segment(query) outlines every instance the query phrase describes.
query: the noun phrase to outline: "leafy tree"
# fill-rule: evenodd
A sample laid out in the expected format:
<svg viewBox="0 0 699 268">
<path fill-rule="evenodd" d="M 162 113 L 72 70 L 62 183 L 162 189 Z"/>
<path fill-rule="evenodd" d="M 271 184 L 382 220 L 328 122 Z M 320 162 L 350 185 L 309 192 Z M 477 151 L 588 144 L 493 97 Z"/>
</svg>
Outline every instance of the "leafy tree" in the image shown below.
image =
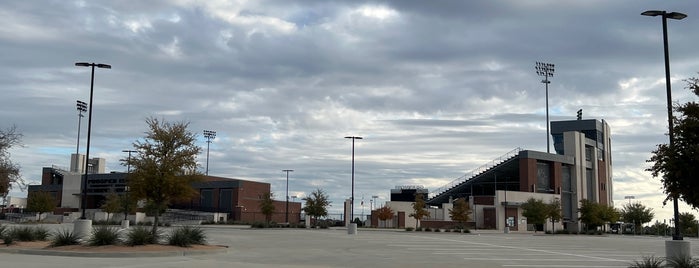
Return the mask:
<svg viewBox="0 0 699 268">
<path fill-rule="evenodd" d="M 599 211 L 600 215 L 600 219 L 604 222 L 609 223 L 614 223 L 618 221 L 620 217 L 620 213 L 617 209 L 612 206 L 608 206 L 600 205 Z"/>
<path fill-rule="evenodd" d="M 13 126 L 5 130 L 0 129 L 0 196 L 4 200 L 9 192 L 15 186 L 19 186 L 21 190 L 25 185 L 20 175 L 20 167 L 11 161 L 9 150 L 14 146 L 20 145 L 22 135 L 16 131 L 16 126 Z"/>
<path fill-rule="evenodd" d="M 552 233 L 555 233 L 555 222 L 561 221 L 562 217 L 561 204 L 560 200 L 556 198 L 546 205 L 546 218 L 550 219 L 552 226 Z"/>
<path fill-rule="evenodd" d="M 152 233 L 157 234 L 160 213 L 173 201 L 180 200 L 189 200 L 197 194 L 191 185 L 194 181 L 199 181 L 202 176 L 197 170 L 196 156 L 201 152 L 201 148 L 195 145 L 196 135 L 187 130 L 188 124 L 183 122 L 176 123 L 162 122 L 154 118 L 150 118 L 145 121 L 149 128 L 144 139 L 140 141 L 136 141 L 133 145 L 137 152 L 135 156 L 121 160 L 124 165 L 131 165 L 132 171 L 127 176 L 132 197 L 138 200 L 146 200 L 152 207 L 155 214 Z"/>
<path fill-rule="evenodd" d="M 44 213 L 53 211 L 56 207 L 56 201 L 49 192 L 41 191 L 33 192 L 28 195 L 27 206 L 27 211 L 35 212 L 39 213 L 39 219 L 41 222 L 42 214 Z"/>
<path fill-rule="evenodd" d="M 306 202 L 303 210 L 307 215 L 314 217 L 314 226 L 317 222 L 318 218 L 321 217 L 327 216 L 328 212 L 327 211 L 327 207 L 330 206 L 329 196 L 321 189 L 317 189 L 309 196 L 302 199 Z"/>
<path fill-rule="evenodd" d="M 584 224 L 585 224 L 588 229 L 594 229 L 605 224 L 605 222 L 602 216 L 602 207 L 596 202 L 585 199 L 580 200 L 580 206 L 578 210 L 580 214 L 579 220 Z"/>
<path fill-rule="evenodd" d="M 388 220 L 393 219 L 394 213 L 394 212 L 390 207 L 384 206 L 377 210 L 377 216 L 380 221 L 384 222 Z"/>
<path fill-rule="evenodd" d="M 414 212 L 408 216 L 415 218 L 416 222 L 416 228 L 420 227 L 419 226 L 419 223 L 422 218 L 430 216 L 429 210 L 428 212 L 425 207 L 426 205 L 422 194 L 416 194 L 415 201 L 412 205 L 413 209 Z"/>
<path fill-rule="evenodd" d="M 465 223 L 470 220 L 471 209 L 469 205 L 464 198 L 460 198 L 455 200 L 453 208 L 449 210 L 450 216 L 452 220 L 457 222 L 461 228 L 465 228 Z"/>
<path fill-rule="evenodd" d="M 697 235 L 697 228 L 699 223 L 693 214 L 692 214 L 688 212 L 684 212 L 679 215 L 680 222 L 681 224 L 680 225 L 682 229 L 682 233 L 684 234 L 691 235 Z"/>
<path fill-rule="evenodd" d="M 118 195 L 114 192 L 110 192 L 107 196 L 104 203 L 101 205 L 101 209 L 105 212 L 107 213 L 107 220 L 109 223 L 111 216 L 111 214 L 120 212 L 120 207 L 121 207 L 119 195 Z"/>
<path fill-rule="evenodd" d="M 641 230 L 643 224 L 650 222 L 654 218 L 654 214 L 652 208 L 648 208 L 640 203 L 636 202 L 634 203 L 628 203 L 624 205 L 620 213 L 623 220 L 625 222 L 634 224 L 634 230 Z"/>
<path fill-rule="evenodd" d="M 521 205 L 522 211 L 522 216 L 526 218 L 529 224 L 541 225 L 545 224 L 546 219 L 548 218 L 549 208 L 542 199 L 536 199 L 531 196 L 528 200 Z M 535 228 L 536 233 L 537 228 Z"/>
<path fill-rule="evenodd" d="M 263 215 L 265 215 L 266 222 L 269 223 L 275 210 L 274 202 L 273 197 L 273 193 L 269 192 L 271 193 L 267 193 L 263 194 L 262 198 L 259 204 L 260 209 Z"/>
<path fill-rule="evenodd" d="M 648 169 L 654 177 L 660 177 L 664 187 L 664 191 L 667 195 L 666 201 L 673 198 L 678 198 L 683 200 L 694 208 L 699 208 L 699 180 L 695 179 L 699 176 L 699 104 L 695 101 L 691 101 L 681 105 L 674 106 L 673 121 L 674 125 L 672 129 L 674 141 L 672 147 L 668 144 L 662 144 L 658 145 L 652 156 L 648 161 L 654 164 Z M 690 78 L 685 80 L 688 85 L 688 89 L 692 90 L 694 94 L 699 96 L 699 78 Z"/>
<path fill-rule="evenodd" d="M 124 220 L 127 220 L 128 214 L 136 212 L 137 205 L 137 201 L 133 199 L 129 193 L 118 194 L 111 192 L 107 197 L 105 203 L 101 206 L 102 210 L 108 213 L 108 214 L 115 213 L 124 213 Z M 107 219 L 109 220 L 109 214 Z"/>
</svg>

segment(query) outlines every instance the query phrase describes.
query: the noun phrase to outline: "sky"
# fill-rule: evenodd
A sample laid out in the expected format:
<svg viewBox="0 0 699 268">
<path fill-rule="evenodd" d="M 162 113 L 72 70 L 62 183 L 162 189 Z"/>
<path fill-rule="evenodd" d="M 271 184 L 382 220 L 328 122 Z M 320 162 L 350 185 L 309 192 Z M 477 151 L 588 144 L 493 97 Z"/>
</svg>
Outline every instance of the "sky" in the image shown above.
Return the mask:
<svg viewBox="0 0 699 268">
<path fill-rule="evenodd" d="M 671 218 L 672 204 L 665 205 L 660 181 L 645 170 L 655 145 L 667 142 L 667 115 L 661 18 L 639 15 L 646 10 L 678 11 L 689 15 L 683 20 L 668 20 L 673 102 L 682 103 L 695 99 L 682 79 L 699 76 L 699 33 L 699 5 L 691 1 L 631 0 L 609 1 L 595 0 L 359 1 L 216 0 L 90 1 L 33 1 L 0 1 L 0 129 L 16 126 L 23 135 L 23 146 L 10 149 L 12 160 L 21 166 L 22 177 L 30 184 L 40 184 L 42 166 L 67 166 L 78 145 L 78 114 L 75 100 L 89 102 L 90 69 L 73 65 L 76 61 L 112 64 L 112 69 L 95 69 L 90 157 L 106 158 L 107 171 L 126 171 L 119 162 L 147 130 L 145 119 L 152 117 L 172 122 L 187 122 L 204 150 L 198 159 L 203 173 L 206 166 L 206 141 L 201 132 L 209 129 L 218 133 L 209 148 L 209 175 L 268 182 L 278 200 L 284 200 L 287 174 L 281 171 L 289 168 L 289 195 L 301 198 L 318 188 L 328 193 L 332 202 L 331 213 L 340 213 L 342 201 L 351 195 L 352 141 L 345 136 L 362 136 L 355 144 L 355 215 L 369 212 L 371 196 L 383 205 L 396 185 L 420 185 L 433 190 L 518 147 L 529 150 L 546 151 L 546 92 L 534 68 L 537 61 L 556 64 L 548 94 L 551 121 L 576 119 L 576 111 L 583 108 L 583 118 L 606 120 L 611 128 L 615 206 L 637 201 L 653 209 L 658 220 Z M 87 117 L 81 122 L 80 151 L 85 152 Z M 697 214 L 683 204 L 680 211 Z M 15 189 L 10 195 L 27 196 Z"/>
</svg>

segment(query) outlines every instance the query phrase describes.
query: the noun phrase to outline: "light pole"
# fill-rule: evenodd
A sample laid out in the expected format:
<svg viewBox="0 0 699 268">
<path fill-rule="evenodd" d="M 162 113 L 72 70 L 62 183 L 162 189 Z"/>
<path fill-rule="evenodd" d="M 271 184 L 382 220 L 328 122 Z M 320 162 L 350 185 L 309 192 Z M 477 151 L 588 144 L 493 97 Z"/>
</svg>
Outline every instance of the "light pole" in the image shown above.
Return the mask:
<svg viewBox="0 0 699 268">
<path fill-rule="evenodd" d="M 77 140 L 76 155 L 79 154 L 79 142 L 80 138 L 81 120 L 83 116 L 84 118 L 83 112 L 86 112 L 87 110 L 87 103 L 83 102 L 84 101 L 77 100 L 77 108 L 79 121 L 78 122 L 78 131 Z"/>
<path fill-rule="evenodd" d="M 630 204 L 630 200 L 633 199 L 635 199 L 635 196 L 629 195 L 624 197 L 626 200 L 627 198 L 628 204 Z"/>
<path fill-rule="evenodd" d="M 546 92 L 546 127 L 547 131 L 546 135 L 547 145 L 547 153 L 550 153 L 550 144 L 549 137 L 550 133 L 549 128 L 549 116 L 548 85 L 550 84 L 549 77 L 552 77 L 554 72 L 554 64 L 541 62 L 536 62 L 536 68 L 535 66 L 536 71 L 539 76 L 543 76 L 545 78 L 541 82 L 545 84 Z"/>
<path fill-rule="evenodd" d="M 88 172 L 89 168 L 88 167 L 90 147 L 91 133 L 92 110 L 93 104 L 94 75 L 95 67 L 100 68 L 111 69 L 111 65 L 98 63 L 77 62 L 74 66 L 85 67 L 91 67 L 91 74 L 90 95 L 88 117 L 87 144 L 85 160 L 85 171 L 82 186 L 82 201 L 81 199 L 82 207 L 81 218 L 79 219 L 85 220 L 86 218 L 85 211 L 87 203 L 86 201 L 87 197 L 86 194 L 87 190 Z"/>
<path fill-rule="evenodd" d="M 130 161 L 131 155 L 132 153 L 136 153 L 138 151 L 134 150 L 122 150 L 122 152 L 128 153 L 127 164 L 127 173 L 130 173 Z"/>
<path fill-rule="evenodd" d="M 665 76 L 666 80 L 667 109 L 668 115 L 668 126 L 669 146 L 671 151 L 674 146 L 673 123 L 671 89 L 670 73 L 669 56 L 668 41 L 667 28 L 667 18 L 678 20 L 684 19 L 688 15 L 677 12 L 670 12 L 655 10 L 650 10 L 642 13 L 640 15 L 649 16 L 661 16 L 662 20 L 663 33 L 664 53 Z M 678 199 L 677 195 L 673 195 L 673 203 L 675 227 L 673 236 L 673 240 L 683 240 L 681 232 L 681 223 L 679 219 Z"/>
<path fill-rule="evenodd" d="M 216 131 L 207 130 L 203 130 L 203 134 L 206 139 L 207 137 L 207 151 L 206 170 L 206 174 L 208 177 L 209 165 L 209 146 L 211 142 L 212 139 L 215 139 L 216 135 Z"/>
<path fill-rule="evenodd" d="M 353 216 L 354 208 L 354 156 L 355 140 L 364 138 L 357 136 L 347 136 L 344 138 L 351 139 L 352 139 L 352 158 L 351 179 L 351 194 L 350 215 L 350 221 L 351 223 L 354 219 L 354 214 Z"/>
<path fill-rule="evenodd" d="M 293 172 L 295 170 L 288 169 L 284 169 L 286 170 L 282 170 L 282 172 L 286 172 L 286 208 L 285 212 L 286 216 L 286 223 L 289 223 L 289 172 Z"/>
</svg>

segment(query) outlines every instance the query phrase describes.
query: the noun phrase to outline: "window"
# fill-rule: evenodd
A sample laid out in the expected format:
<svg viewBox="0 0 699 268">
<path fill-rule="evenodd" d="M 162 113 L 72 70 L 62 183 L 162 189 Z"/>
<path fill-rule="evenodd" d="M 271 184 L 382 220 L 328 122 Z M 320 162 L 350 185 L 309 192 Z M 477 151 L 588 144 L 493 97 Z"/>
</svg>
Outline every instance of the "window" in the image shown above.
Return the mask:
<svg viewBox="0 0 699 268">
<path fill-rule="evenodd" d="M 541 162 L 537 162 L 537 192 L 551 192 L 552 190 L 550 176 L 550 167 L 549 163 Z"/>
</svg>

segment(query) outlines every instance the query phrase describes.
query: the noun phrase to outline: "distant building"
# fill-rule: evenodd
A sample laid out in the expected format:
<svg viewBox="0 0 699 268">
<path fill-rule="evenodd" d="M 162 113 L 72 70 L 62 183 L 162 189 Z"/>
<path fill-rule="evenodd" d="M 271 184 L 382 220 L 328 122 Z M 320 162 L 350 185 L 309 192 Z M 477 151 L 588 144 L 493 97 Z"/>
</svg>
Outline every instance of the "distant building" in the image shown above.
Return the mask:
<svg viewBox="0 0 699 268">
<path fill-rule="evenodd" d="M 611 142 L 609 126 L 604 120 L 589 120 L 551 121 L 551 132 L 554 142 L 555 153 L 540 152 L 518 148 L 442 187 L 433 192 L 427 202 L 430 216 L 422 221 L 421 225 L 425 227 L 446 227 L 454 224 L 451 220 L 448 211 L 456 198 L 466 198 L 472 210 L 470 228 L 508 230 L 531 230 L 542 227 L 528 224 L 522 213 L 521 204 L 530 198 L 542 199 L 547 203 L 558 199 L 562 207 L 563 221 L 557 224 L 557 229 L 564 228 L 571 231 L 581 231 L 578 209 L 581 199 L 591 200 L 601 204 L 613 206 L 613 186 L 612 175 Z M 396 214 L 395 227 L 403 227 L 410 226 L 410 219 L 405 216 L 413 213 L 409 198 L 409 194 L 396 193 L 396 199 L 407 203 L 387 202 Z M 377 220 L 372 218 L 372 225 L 377 226 Z M 393 202 L 395 188 L 391 193 Z"/>
<path fill-rule="evenodd" d="M 407 186 L 397 186 L 393 189 L 391 189 L 391 194 L 390 201 L 397 201 L 414 202 L 417 194 L 422 194 L 425 201 L 428 197 L 428 190 L 422 186 L 405 185 Z"/>
<path fill-rule="evenodd" d="M 261 221 L 265 220 L 259 208 L 259 202 L 265 194 L 270 192 L 271 185 L 267 183 L 211 176 L 204 176 L 203 181 L 194 183 L 192 186 L 198 191 L 199 195 L 188 202 L 179 202 L 171 205 L 175 208 L 211 212 L 226 213 L 228 220 L 247 222 Z M 77 163 L 71 163 L 71 167 L 79 167 L 73 171 L 69 171 L 55 166 L 42 168 L 42 184 L 28 186 L 29 197 L 33 192 L 42 191 L 47 192 L 58 202 L 54 214 L 59 215 L 79 213 L 81 207 L 83 170 Z M 106 173 L 91 173 L 95 171 L 103 171 L 104 160 L 95 159 L 92 163 L 95 168 L 88 171 L 89 173 L 86 190 L 86 210 L 90 213 L 98 212 L 105 201 L 108 194 L 112 192 L 119 194 L 127 192 L 127 173 L 118 172 Z M 286 222 L 286 201 L 275 201 L 275 211 L 272 220 L 276 222 Z M 289 223 L 298 223 L 300 219 L 301 204 L 297 202 L 289 202 Z M 84 156 L 78 155 L 71 156 L 72 161 L 84 161 Z"/>
</svg>

